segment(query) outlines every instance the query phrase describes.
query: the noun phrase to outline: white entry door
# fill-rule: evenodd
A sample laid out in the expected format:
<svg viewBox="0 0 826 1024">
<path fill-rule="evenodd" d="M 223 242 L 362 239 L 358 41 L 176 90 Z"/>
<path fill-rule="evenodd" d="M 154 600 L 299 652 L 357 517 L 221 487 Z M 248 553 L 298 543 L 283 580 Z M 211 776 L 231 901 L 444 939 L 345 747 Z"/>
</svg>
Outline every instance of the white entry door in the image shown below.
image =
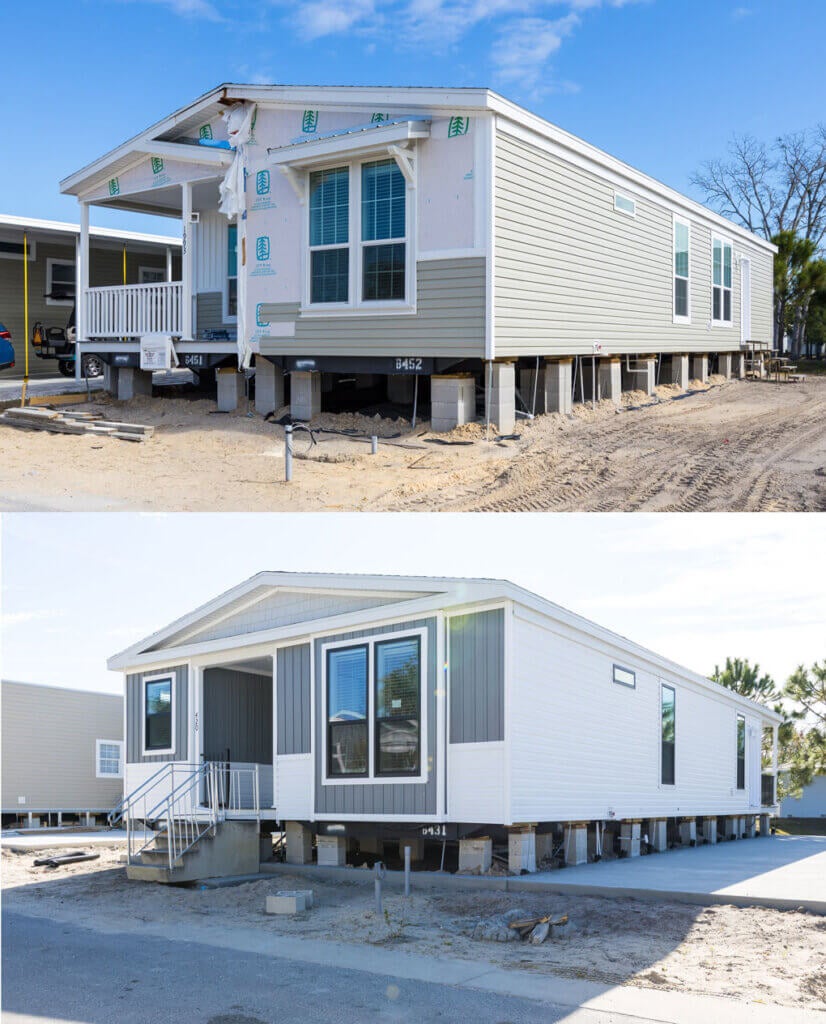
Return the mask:
<svg viewBox="0 0 826 1024">
<path fill-rule="evenodd" d="M 752 340 L 752 304 L 751 281 L 751 259 L 744 258 L 741 263 L 741 341 L 746 342 Z"/>
</svg>

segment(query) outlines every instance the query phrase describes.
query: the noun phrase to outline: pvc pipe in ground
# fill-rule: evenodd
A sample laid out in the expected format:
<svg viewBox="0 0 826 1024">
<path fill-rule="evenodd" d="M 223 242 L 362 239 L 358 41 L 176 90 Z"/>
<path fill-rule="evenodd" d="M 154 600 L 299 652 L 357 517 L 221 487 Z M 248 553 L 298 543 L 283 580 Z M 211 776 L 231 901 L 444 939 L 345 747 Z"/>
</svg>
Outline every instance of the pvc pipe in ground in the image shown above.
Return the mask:
<svg viewBox="0 0 826 1024">
<path fill-rule="evenodd" d="M 292 478 L 293 437 L 293 428 L 291 424 L 285 425 L 285 482 L 291 482 Z"/>
</svg>

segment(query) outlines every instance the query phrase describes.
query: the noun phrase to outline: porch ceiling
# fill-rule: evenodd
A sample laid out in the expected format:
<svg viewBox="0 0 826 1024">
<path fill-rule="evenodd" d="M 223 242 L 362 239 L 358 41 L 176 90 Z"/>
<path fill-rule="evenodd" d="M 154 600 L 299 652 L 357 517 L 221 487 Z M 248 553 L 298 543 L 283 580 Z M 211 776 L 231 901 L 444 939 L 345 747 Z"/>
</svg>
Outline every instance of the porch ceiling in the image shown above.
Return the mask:
<svg viewBox="0 0 826 1024">
<path fill-rule="evenodd" d="M 96 201 L 93 205 L 103 207 L 177 218 L 182 217 L 182 195 L 180 185 L 176 184 L 161 188 L 157 188 L 104 200 Z M 194 182 L 192 188 L 194 211 L 203 212 L 217 209 L 219 200 L 218 184 L 220 177 Z"/>
</svg>

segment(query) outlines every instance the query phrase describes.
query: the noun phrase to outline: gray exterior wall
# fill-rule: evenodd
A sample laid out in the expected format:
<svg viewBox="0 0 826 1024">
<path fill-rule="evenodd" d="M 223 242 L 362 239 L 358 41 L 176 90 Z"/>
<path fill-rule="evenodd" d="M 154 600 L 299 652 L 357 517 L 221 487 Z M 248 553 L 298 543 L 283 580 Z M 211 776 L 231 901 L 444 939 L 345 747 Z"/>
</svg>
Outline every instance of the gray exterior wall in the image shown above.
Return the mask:
<svg viewBox="0 0 826 1024">
<path fill-rule="evenodd" d="M 691 215 L 690 270 L 691 324 L 673 323 L 673 210 L 666 205 L 638 195 L 633 188 L 622 188 L 588 170 L 570 164 L 498 128 L 496 138 L 495 239 L 495 356 L 520 355 L 592 354 L 594 341 L 601 341 L 604 352 L 712 352 L 738 349 L 741 342 L 740 313 L 741 287 L 737 253 L 752 259 L 752 340 L 772 341 L 773 254 L 736 236 L 733 241 L 733 325 L 708 327 L 711 317 L 712 234 L 725 236 L 726 232 L 698 216 Z M 636 200 L 636 217 L 613 210 L 616 190 Z"/>
<path fill-rule="evenodd" d="M 277 649 L 276 665 L 277 717 L 276 733 L 277 753 L 283 755 L 307 753 L 311 752 L 311 652 L 309 643 Z"/>
<path fill-rule="evenodd" d="M 450 743 L 462 743 L 500 741 L 504 739 L 504 666 L 505 662 L 504 609 L 494 610 L 455 617 L 449 620 L 448 646 L 450 709 Z"/>
<path fill-rule="evenodd" d="M 223 294 L 219 292 L 201 292 L 196 295 L 196 320 L 195 329 L 196 337 L 206 330 L 226 330 L 232 334 L 236 331 L 236 323 L 225 322 L 223 318 Z"/>
<path fill-rule="evenodd" d="M 485 259 L 477 257 L 421 261 L 417 266 L 417 298 L 415 314 L 301 318 L 297 304 L 264 304 L 260 318 L 280 322 L 296 320 L 295 338 L 273 338 L 264 336 L 261 341 L 261 354 L 281 355 L 348 356 L 415 355 L 427 357 L 445 357 L 482 358 L 485 350 Z"/>
<path fill-rule="evenodd" d="M 26 813 L 30 811 L 109 810 L 121 799 L 124 780 L 118 778 L 96 778 L 96 740 L 123 740 L 123 698 L 119 696 L 3 681 L 2 687 L 2 809 L 4 813 Z M 18 803 L 18 797 L 25 797 L 25 804 Z"/>
<path fill-rule="evenodd" d="M 29 263 L 29 336 L 35 321 L 40 320 L 48 327 L 66 327 L 73 304 L 48 304 L 44 296 L 47 283 L 47 259 L 54 259 L 75 262 L 75 242 L 40 241 L 34 233 L 29 236 L 35 240 L 35 260 Z M 2 377 L 23 375 L 25 353 L 24 334 L 23 259 L 0 258 L 0 321 L 10 330 L 15 351 L 16 368 L 2 373 Z M 101 248 L 93 238 L 90 242 L 90 287 L 99 287 L 123 284 L 122 250 L 116 248 Z M 164 270 L 166 265 L 165 249 L 161 247 L 154 253 L 131 252 L 127 243 L 127 283 L 137 283 L 139 267 L 151 267 Z M 57 376 L 57 361 L 38 358 L 29 347 L 30 377 Z M 0 228 L 4 238 L 22 242 L 22 230 L 8 230 Z M 180 251 L 173 250 L 173 278 L 180 280 Z"/>
<path fill-rule="evenodd" d="M 188 757 L 188 668 L 180 665 L 144 673 L 128 674 L 126 678 L 126 697 L 127 701 L 126 720 L 127 732 L 126 741 L 126 762 L 131 763 L 142 763 L 175 761 L 186 761 Z M 175 676 L 174 692 L 175 708 L 175 751 L 171 754 L 142 755 L 142 684 L 144 676 L 155 676 L 162 675 L 167 672 Z"/>
<path fill-rule="evenodd" d="M 341 634 L 315 641 L 315 693 L 316 707 L 322 708 L 321 688 L 322 684 L 322 645 L 330 642 L 401 633 L 425 627 L 427 631 L 427 657 L 425 689 L 428 715 L 427 748 L 421 752 L 428 769 L 427 783 L 389 783 L 322 786 L 325 724 L 320 715 L 316 716 L 315 737 L 315 756 L 316 776 L 315 813 L 407 815 L 413 817 L 436 814 L 436 732 L 437 636 L 436 619 L 430 618 L 411 622 Z"/>
<path fill-rule="evenodd" d="M 216 667 L 205 669 L 203 675 L 203 753 L 206 758 L 221 758 L 225 750 L 229 749 L 231 762 L 272 764 L 273 753 L 272 730 L 272 679 L 268 676 Z"/>
<path fill-rule="evenodd" d="M 178 644 L 182 636 L 189 635 L 192 642 L 202 642 L 231 637 L 303 622 L 312 622 L 319 619 L 392 604 L 405 599 L 426 595 L 407 592 L 385 592 L 381 596 L 369 595 L 340 595 L 303 593 L 292 591 L 277 591 L 270 596 L 245 607 L 244 605 L 253 595 L 240 599 L 238 614 L 228 615 L 226 608 L 214 617 L 214 621 L 205 620 L 197 632 L 191 634 L 191 629 L 182 630 L 168 638 L 154 648 L 158 650 Z"/>
</svg>

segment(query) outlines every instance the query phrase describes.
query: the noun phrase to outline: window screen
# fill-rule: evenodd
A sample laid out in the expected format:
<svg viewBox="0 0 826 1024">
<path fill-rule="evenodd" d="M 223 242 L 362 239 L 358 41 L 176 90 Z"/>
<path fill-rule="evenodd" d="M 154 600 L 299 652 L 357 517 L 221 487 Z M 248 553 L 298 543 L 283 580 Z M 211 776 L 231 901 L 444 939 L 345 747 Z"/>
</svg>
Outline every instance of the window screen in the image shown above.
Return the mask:
<svg viewBox="0 0 826 1024">
<path fill-rule="evenodd" d="M 375 646 L 376 775 L 418 774 L 420 755 L 420 645 L 418 637 L 379 643 Z"/>
<path fill-rule="evenodd" d="M 146 751 L 159 750 L 168 750 L 172 748 L 172 677 L 163 679 L 145 681 L 145 747 Z"/>
<path fill-rule="evenodd" d="M 406 182 L 395 161 L 391 159 L 362 165 L 362 243 L 362 301 L 404 300 L 405 296 L 406 246 L 403 240 L 406 236 Z M 371 244 L 389 240 L 399 240 L 392 244 Z"/>
<path fill-rule="evenodd" d="M 309 243 L 311 248 L 310 299 L 311 303 L 343 303 L 348 301 L 349 285 L 349 167 L 341 167 L 322 171 L 312 172 L 310 176 L 310 188 Z"/>
<path fill-rule="evenodd" d="M 671 687 L 663 685 L 661 691 L 661 781 L 663 785 L 673 785 L 675 780 L 675 690 Z"/>
</svg>

